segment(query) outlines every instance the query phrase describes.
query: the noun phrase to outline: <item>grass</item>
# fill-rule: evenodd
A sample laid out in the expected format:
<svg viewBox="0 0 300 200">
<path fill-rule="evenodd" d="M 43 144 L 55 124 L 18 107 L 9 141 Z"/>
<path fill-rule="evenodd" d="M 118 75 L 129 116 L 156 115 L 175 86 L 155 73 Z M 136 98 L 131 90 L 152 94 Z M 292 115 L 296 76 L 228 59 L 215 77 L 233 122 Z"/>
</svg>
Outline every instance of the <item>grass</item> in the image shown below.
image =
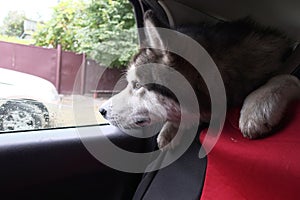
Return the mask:
<svg viewBox="0 0 300 200">
<path fill-rule="evenodd" d="M 16 37 L 1 35 L 0 36 L 0 41 L 2 41 L 14 43 L 20 44 L 29 45 L 34 43 L 32 39 L 23 39 Z"/>
</svg>

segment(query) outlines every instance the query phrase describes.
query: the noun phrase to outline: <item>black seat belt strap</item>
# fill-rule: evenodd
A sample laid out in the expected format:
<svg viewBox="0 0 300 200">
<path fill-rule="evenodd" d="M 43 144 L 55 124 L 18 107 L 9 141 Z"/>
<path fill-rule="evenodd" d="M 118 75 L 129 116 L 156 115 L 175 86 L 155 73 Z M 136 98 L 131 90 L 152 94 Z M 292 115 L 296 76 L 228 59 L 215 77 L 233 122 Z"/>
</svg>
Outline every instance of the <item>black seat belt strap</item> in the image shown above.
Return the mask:
<svg viewBox="0 0 300 200">
<path fill-rule="evenodd" d="M 295 70 L 294 68 L 294 70 L 291 74 L 295 76 L 299 79 L 300 79 L 300 63 L 296 68 Z"/>
<path fill-rule="evenodd" d="M 201 145 L 198 141 L 194 141 L 189 148 L 180 158 L 170 165 L 157 171 L 153 172 L 147 173 L 144 177 L 136 191 L 133 200 L 186 200 L 184 199 L 193 200 L 199 200 L 200 198 L 204 181 L 207 162 L 207 157 L 200 159 L 198 156 Z"/>
</svg>

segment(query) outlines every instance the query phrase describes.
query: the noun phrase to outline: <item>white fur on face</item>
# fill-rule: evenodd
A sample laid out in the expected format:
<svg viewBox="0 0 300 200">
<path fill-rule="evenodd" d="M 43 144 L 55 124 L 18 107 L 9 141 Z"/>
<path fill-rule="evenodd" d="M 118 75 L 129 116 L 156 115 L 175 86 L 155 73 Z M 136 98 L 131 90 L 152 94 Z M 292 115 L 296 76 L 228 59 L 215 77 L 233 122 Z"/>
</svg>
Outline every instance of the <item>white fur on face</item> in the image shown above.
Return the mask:
<svg viewBox="0 0 300 200">
<path fill-rule="evenodd" d="M 112 124 L 121 128 L 127 129 L 150 125 L 156 123 L 164 122 L 168 119 L 168 114 L 166 106 L 161 102 L 162 96 L 153 91 L 147 90 L 143 85 L 139 85 L 137 89 L 136 84 L 141 84 L 137 78 L 135 73 L 136 67 L 132 66 L 128 71 L 127 76 L 128 85 L 123 91 L 109 99 L 106 103 L 102 105 L 102 108 L 106 109 L 107 113 L 106 119 Z"/>
</svg>

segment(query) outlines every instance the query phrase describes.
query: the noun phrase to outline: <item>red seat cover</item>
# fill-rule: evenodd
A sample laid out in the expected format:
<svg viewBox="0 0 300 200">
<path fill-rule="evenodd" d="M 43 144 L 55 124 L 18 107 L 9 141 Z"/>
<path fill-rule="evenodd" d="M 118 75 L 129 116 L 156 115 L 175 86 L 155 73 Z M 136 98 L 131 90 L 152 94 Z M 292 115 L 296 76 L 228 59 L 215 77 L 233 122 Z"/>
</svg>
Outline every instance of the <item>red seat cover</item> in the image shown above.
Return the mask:
<svg viewBox="0 0 300 200">
<path fill-rule="evenodd" d="M 244 138 L 238 128 L 239 109 L 231 109 L 228 113 L 224 128 L 218 141 L 211 152 L 208 155 L 208 162 L 206 176 L 201 200 L 206 200 L 210 199 L 215 200 L 239 200 L 246 199 L 281 200 L 300 199 L 300 102 L 296 102 L 291 108 L 286 115 L 282 126 L 275 134 L 263 139 L 255 140 L 249 140 Z M 200 137 L 201 142 L 206 135 L 204 130 Z"/>
</svg>

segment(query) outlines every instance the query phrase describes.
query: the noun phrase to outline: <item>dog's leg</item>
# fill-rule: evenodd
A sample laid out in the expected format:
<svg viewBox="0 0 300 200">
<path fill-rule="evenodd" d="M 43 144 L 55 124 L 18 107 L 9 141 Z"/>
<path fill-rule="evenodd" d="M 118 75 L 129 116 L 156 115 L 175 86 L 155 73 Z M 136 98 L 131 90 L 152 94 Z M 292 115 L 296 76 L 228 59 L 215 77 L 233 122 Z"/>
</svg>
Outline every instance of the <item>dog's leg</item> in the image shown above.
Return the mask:
<svg viewBox="0 0 300 200">
<path fill-rule="evenodd" d="M 158 147 L 161 149 L 170 143 L 170 148 L 173 148 L 179 143 L 179 139 L 176 138 L 176 140 L 172 138 L 174 138 L 175 137 L 178 130 L 178 125 L 175 123 L 174 123 L 167 121 L 163 126 L 159 134 L 158 133 L 157 141 Z"/>
<path fill-rule="evenodd" d="M 271 131 L 273 127 L 277 125 L 283 117 L 285 111 L 289 103 L 290 102 L 300 98 L 300 81 L 295 77 L 291 75 L 280 75 L 273 78 L 264 85 L 247 96 L 244 102 L 240 115 L 239 123 L 239 127 L 245 138 L 246 137 L 252 139 L 265 136 Z"/>
</svg>

